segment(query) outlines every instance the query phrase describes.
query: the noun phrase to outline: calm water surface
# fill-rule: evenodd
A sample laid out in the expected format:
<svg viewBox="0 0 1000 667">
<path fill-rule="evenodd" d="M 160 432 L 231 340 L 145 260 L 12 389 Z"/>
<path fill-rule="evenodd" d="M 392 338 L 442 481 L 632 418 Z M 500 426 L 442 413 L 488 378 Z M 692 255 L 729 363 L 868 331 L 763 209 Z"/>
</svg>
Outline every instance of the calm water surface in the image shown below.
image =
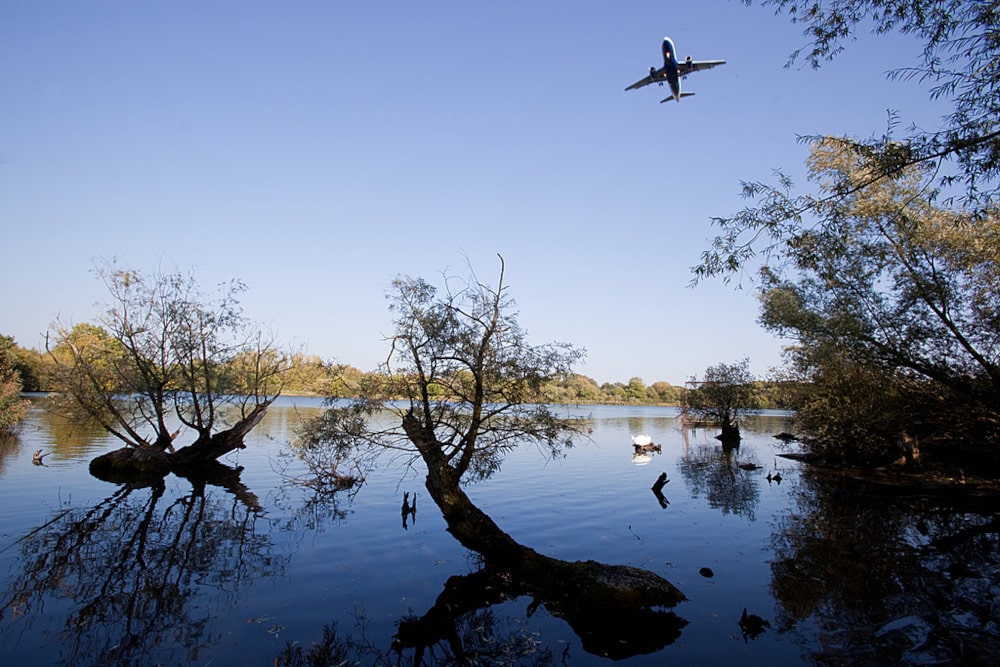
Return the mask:
<svg viewBox="0 0 1000 667">
<path fill-rule="evenodd" d="M 504 646 L 508 663 L 576 665 L 744 664 L 989 664 L 999 654 L 998 509 L 992 499 L 949 501 L 873 490 L 825 478 L 778 457 L 780 443 L 772 434 L 791 429 L 786 416 L 757 417 L 737 451 L 724 452 L 711 431 L 683 429 L 674 408 L 597 406 L 574 409 L 592 418 L 592 439 L 551 462 L 530 448 L 513 455 L 494 479 L 469 487 L 470 496 L 518 541 L 552 557 L 639 566 L 669 579 L 690 598 L 674 610 L 686 622 L 678 638 L 652 638 L 657 649 L 615 661 L 588 652 L 568 624 L 524 597 L 506 601 L 460 618 L 459 631 L 468 646 Z M 427 614 L 451 577 L 477 571 L 478 558 L 458 545 L 423 490 L 421 468 L 388 459 L 356 495 L 322 493 L 304 483 L 308 476 L 287 448 L 298 420 L 319 410 L 319 400 L 281 399 L 247 441 L 248 448 L 222 461 L 242 473 L 205 483 L 169 476 L 162 486 L 129 489 L 100 481 L 88 475 L 88 460 L 118 446 L 109 436 L 57 419 L 40 398 L 19 435 L 0 442 L 0 661 L 20 665 L 272 665 L 289 645 L 307 651 L 332 626 L 359 664 L 397 664 L 391 641 L 401 619 Z M 630 435 L 648 433 L 663 449 L 645 462 L 633 462 Z M 404 524 L 400 510 L 403 492 L 417 493 L 417 513 Z M 744 609 L 768 623 L 747 636 L 738 624 Z M 663 471 L 669 476 L 662 504 L 649 488 Z M 440 661 L 450 653 L 444 644 L 425 656 Z M 36 448 L 50 453 L 40 467 L 30 461 Z"/>
</svg>

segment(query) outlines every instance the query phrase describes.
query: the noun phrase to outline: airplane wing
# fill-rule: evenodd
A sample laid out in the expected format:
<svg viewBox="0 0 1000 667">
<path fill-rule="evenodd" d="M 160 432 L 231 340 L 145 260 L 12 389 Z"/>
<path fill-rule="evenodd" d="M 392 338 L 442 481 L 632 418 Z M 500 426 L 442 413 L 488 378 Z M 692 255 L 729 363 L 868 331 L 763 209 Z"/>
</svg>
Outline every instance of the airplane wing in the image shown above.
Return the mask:
<svg viewBox="0 0 1000 667">
<path fill-rule="evenodd" d="M 666 77 L 665 68 L 659 68 L 661 69 L 652 71 L 649 75 L 627 87 L 626 91 L 640 88 L 655 83 L 662 83 L 666 81 Z"/>
<path fill-rule="evenodd" d="M 697 61 L 686 60 L 678 62 L 678 75 L 682 77 L 694 72 L 706 70 L 721 65 L 726 64 L 726 60 L 719 60 Z"/>
</svg>

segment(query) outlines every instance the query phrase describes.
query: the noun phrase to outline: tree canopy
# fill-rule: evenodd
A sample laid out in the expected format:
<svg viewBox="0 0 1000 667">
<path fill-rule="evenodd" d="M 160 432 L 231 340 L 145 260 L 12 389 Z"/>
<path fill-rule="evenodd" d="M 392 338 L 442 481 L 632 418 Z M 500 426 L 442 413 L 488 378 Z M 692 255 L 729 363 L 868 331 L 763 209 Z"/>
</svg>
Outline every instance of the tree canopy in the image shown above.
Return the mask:
<svg viewBox="0 0 1000 667">
<path fill-rule="evenodd" d="M 178 460 L 214 459 L 240 445 L 243 436 L 255 425 L 281 389 L 281 375 L 287 359 L 265 332 L 242 315 L 237 296 L 246 288 L 237 280 L 222 288 L 219 296 L 214 299 L 202 293 L 193 276 L 178 272 L 147 275 L 111 264 L 97 269 L 111 300 L 96 322 L 70 325 L 56 322 L 49 352 L 58 370 L 58 383 L 65 389 L 76 409 L 95 421 L 130 448 L 173 452 L 175 438 L 185 428 L 194 432 L 193 442 L 175 455 Z"/>
<path fill-rule="evenodd" d="M 995 0 L 758 0 L 758 4 L 772 7 L 803 26 L 809 45 L 791 54 L 790 63 L 803 58 L 814 68 L 837 56 L 866 28 L 877 35 L 898 32 L 920 39 L 924 46 L 919 62 L 890 73 L 891 77 L 926 83 L 929 96 L 951 105 L 939 128 L 927 131 L 915 127 L 900 131 L 904 110 L 894 110 L 888 130 L 867 138 L 841 137 L 837 140 L 866 164 L 866 178 L 859 180 L 844 179 L 831 182 L 820 196 L 795 194 L 791 179 L 779 171 L 776 184 L 750 180 L 742 184 L 742 195 L 755 203 L 732 216 L 713 218 L 720 231 L 694 270 L 696 280 L 718 275 L 727 280 L 744 271 L 754 257 L 780 255 L 786 240 L 804 225 L 823 224 L 824 202 L 843 197 L 893 178 L 919 164 L 927 198 L 941 198 L 941 205 L 977 221 L 989 217 L 996 207 L 1000 170 L 1000 4 Z M 809 142 L 821 137 L 806 137 Z"/>
<path fill-rule="evenodd" d="M 832 401 L 820 398 L 836 385 L 842 404 L 853 406 L 853 423 L 863 426 L 869 440 L 880 434 L 889 440 L 914 422 L 938 421 L 954 432 L 1000 419 L 1000 294 L 1000 218 L 993 214 L 974 221 L 934 205 L 922 195 L 922 166 L 914 165 L 893 177 L 823 203 L 823 226 L 801 230 L 787 239 L 784 262 L 765 267 L 761 275 L 762 324 L 797 343 L 789 355 L 801 378 L 811 379 L 816 393 L 799 407 L 814 432 L 826 434 L 831 440 L 859 437 L 846 426 L 847 409 L 834 409 Z M 809 166 L 822 191 L 843 182 L 867 181 L 871 166 L 844 143 L 829 139 L 815 143 Z"/>
<path fill-rule="evenodd" d="M 690 384 L 691 388 L 685 392 L 685 407 L 695 416 L 721 426 L 724 439 L 738 439 L 738 430 L 742 416 L 757 409 L 760 405 L 760 390 L 753 375 L 749 369 L 749 359 L 745 358 L 732 364 L 720 363 L 706 369 L 701 380 L 692 377 Z"/>
<path fill-rule="evenodd" d="M 16 347 L 14 339 L 7 336 L 0 335 L 0 434 L 14 429 L 26 412 L 27 402 L 20 397 L 23 384 L 15 359 Z"/>
<path fill-rule="evenodd" d="M 551 456 L 560 453 L 573 432 L 573 422 L 559 417 L 544 403 L 543 391 L 550 380 L 568 378 L 583 352 L 563 343 L 531 345 L 519 323 L 501 271 L 497 284 L 488 285 L 471 276 L 467 281 L 448 276 L 443 291 L 420 278 L 396 277 L 388 295 L 390 310 L 395 316 L 389 356 L 377 374 L 369 375 L 349 397 L 358 397 L 348 405 L 330 408 L 321 419 L 307 426 L 304 442 L 309 446 L 332 445 L 365 458 L 391 451 L 406 451 L 447 465 L 456 480 L 468 475 L 483 479 L 499 469 L 506 452 L 517 446 L 533 443 Z M 433 438 L 435 451 L 422 450 L 403 426 L 405 419 L 414 420 Z"/>
</svg>

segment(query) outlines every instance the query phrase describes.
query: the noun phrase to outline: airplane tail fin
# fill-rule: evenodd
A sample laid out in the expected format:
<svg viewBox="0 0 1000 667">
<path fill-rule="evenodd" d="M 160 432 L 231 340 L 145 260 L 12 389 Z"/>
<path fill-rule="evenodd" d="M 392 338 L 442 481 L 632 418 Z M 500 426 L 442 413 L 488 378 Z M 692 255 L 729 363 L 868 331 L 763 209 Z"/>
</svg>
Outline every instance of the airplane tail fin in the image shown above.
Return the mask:
<svg viewBox="0 0 1000 667">
<path fill-rule="evenodd" d="M 680 96 L 681 98 L 696 95 L 692 92 L 681 92 Z M 661 104 L 675 99 L 674 96 L 670 96 L 660 101 Z"/>
</svg>

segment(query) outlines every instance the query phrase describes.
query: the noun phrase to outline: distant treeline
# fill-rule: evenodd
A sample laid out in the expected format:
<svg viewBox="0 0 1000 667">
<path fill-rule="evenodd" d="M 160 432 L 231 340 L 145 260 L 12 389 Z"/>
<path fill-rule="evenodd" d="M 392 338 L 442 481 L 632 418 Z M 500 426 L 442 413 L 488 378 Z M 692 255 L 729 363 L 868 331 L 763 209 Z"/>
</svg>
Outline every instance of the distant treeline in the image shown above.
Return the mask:
<svg viewBox="0 0 1000 667">
<path fill-rule="evenodd" d="M 602 384 L 582 374 L 574 374 L 566 378 L 550 382 L 543 390 L 543 402 L 559 404 L 589 403 L 596 404 L 632 404 L 681 406 L 683 402 L 684 387 L 661 381 L 647 385 L 641 377 L 633 377 L 626 382 L 607 382 Z M 282 393 L 289 395 L 355 397 L 363 383 L 377 380 L 377 375 L 366 373 L 350 365 L 326 363 L 319 356 L 298 353 L 291 356 L 289 367 L 282 375 Z M 10 364 L 20 373 L 23 391 L 59 391 L 53 361 L 46 355 L 35 350 L 20 347 L 9 337 L 1 336 Z M 762 403 L 768 407 L 781 407 L 781 401 L 773 385 L 761 382 Z"/>
</svg>

